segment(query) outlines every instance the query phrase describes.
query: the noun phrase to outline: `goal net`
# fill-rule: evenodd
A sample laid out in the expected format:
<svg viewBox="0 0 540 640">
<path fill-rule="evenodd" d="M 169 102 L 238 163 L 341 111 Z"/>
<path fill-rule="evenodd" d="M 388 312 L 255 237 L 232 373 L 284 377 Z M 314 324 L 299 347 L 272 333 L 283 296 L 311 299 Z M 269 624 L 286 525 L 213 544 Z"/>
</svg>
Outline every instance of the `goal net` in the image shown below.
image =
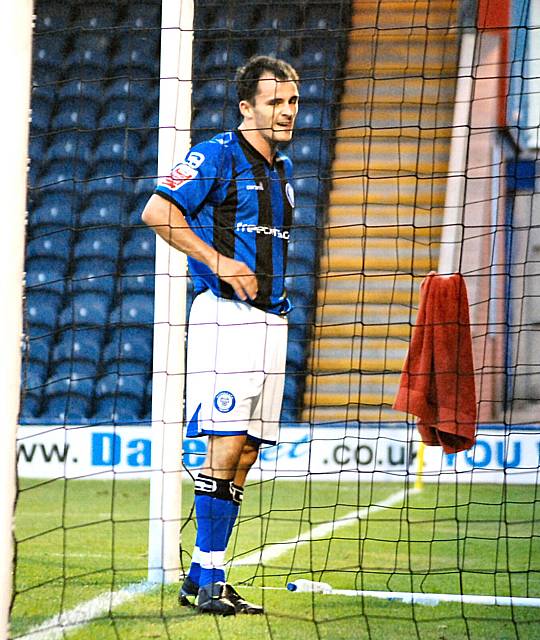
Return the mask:
<svg viewBox="0 0 540 640">
<path fill-rule="evenodd" d="M 17 444 L 18 475 L 11 638 L 271 637 L 282 638 L 534 637 L 539 615 L 538 424 L 540 357 L 537 337 L 538 165 L 540 94 L 539 2 L 444 0 L 193 1 L 128 0 L 36 0 L 33 55 L 20 423 Z M 292 305 L 279 445 L 263 448 L 246 486 L 245 499 L 226 553 L 228 581 L 266 609 L 264 617 L 209 620 L 177 605 L 178 581 L 189 566 L 197 532 L 192 506 L 193 480 L 206 452 L 205 439 L 185 439 L 183 407 L 185 326 L 193 294 L 182 258 L 141 222 L 141 213 L 155 186 L 194 144 L 239 125 L 234 71 L 255 53 L 273 55 L 291 62 L 300 74 L 300 105 L 292 142 L 285 151 L 294 163 L 294 206 L 285 283 Z M 421 285 L 429 273 L 462 274 L 467 285 L 478 420 L 475 447 L 458 454 L 423 445 L 413 415 L 393 408 L 417 319 Z"/>
</svg>

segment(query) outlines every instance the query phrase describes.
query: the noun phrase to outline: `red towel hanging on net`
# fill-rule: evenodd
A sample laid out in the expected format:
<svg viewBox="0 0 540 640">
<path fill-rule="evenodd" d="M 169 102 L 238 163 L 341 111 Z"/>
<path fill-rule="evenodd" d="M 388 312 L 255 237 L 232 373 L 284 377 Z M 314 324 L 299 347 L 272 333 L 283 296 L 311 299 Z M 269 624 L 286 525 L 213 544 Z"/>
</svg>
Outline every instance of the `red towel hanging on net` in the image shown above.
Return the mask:
<svg viewBox="0 0 540 640">
<path fill-rule="evenodd" d="M 468 300 L 465 281 L 461 274 L 442 275 L 431 271 L 421 285 L 419 310 L 407 356 L 404 365 L 397 395 L 393 407 L 398 410 L 413 414 L 418 418 L 417 427 L 422 440 L 427 446 L 442 446 L 445 453 L 454 453 L 471 448 L 475 444 L 477 411 Z"/>
</svg>

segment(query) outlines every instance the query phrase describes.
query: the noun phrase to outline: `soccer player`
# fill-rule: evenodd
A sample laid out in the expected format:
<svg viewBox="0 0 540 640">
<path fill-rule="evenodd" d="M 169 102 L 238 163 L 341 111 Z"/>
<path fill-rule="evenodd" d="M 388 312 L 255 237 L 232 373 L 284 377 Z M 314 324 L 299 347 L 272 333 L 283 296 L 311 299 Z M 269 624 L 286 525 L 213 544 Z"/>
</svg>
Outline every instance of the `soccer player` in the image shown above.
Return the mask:
<svg viewBox="0 0 540 640">
<path fill-rule="evenodd" d="M 189 572 L 179 592 L 180 603 L 189 604 L 188 596 L 196 596 L 198 611 L 229 615 L 237 613 L 260 614 L 263 608 L 245 601 L 225 579 L 225 552 L 242 500 L 247 473 L 257 459 L 260 445 L 277 441 L 284 382 L 289 304 L 284 284 L 288 242 L 294 204 L 291 161 L 277 147 L 290 142 L 298 109 L 298 76 L 294 68 L 282 60 L 267 56 L 255 56 L 237 71 L 236 80 L 241 121 L 237 130 L 220 134 L 192 148 L 183 161 L 156 188 L 142 214 L 143 220 L 173 247 L 187 254 L 195 295 L 189 319 L 187 357 L 186 409 L 187 437 L 209 436 L 205 462 L 195 482 L 196 543 Z"/>
</svg>

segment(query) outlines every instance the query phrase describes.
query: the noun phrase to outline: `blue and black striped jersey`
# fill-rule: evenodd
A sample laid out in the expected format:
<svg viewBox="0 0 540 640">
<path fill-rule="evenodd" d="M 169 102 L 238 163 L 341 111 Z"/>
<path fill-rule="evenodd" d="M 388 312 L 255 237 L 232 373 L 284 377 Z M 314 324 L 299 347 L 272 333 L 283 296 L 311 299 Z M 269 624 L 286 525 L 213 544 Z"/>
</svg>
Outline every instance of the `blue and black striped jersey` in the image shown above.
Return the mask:
<svg viewBox="0 0 540 640">
<path fill-rule="evenodd" d="M 272 165 L 244 138 L 240 131 L 223 133 L 193 147 L 184 160 L 173 169 L 170 175 L 161 181 L 156 188 L 156 193 L 175 204 L 184 214 L 192 230 L 202 239 L 223 255 L 242 261 L 256 274 L 259 286 L 257 298 L 249 302 L 254 306 L 279 314 L 287 313 L 290 307 L 284 284 L 289 236 L 294 204 L 294 193 L 292 185 L 292 164 L 287 156 L 278 151 Z M 195 291 L 199 293 L 209 288 L 218 296 L 237 300 L 232 287 L 218 278 L 205 264 L 188 257 L 189 269 L 193 279 Z"/>
</svg>

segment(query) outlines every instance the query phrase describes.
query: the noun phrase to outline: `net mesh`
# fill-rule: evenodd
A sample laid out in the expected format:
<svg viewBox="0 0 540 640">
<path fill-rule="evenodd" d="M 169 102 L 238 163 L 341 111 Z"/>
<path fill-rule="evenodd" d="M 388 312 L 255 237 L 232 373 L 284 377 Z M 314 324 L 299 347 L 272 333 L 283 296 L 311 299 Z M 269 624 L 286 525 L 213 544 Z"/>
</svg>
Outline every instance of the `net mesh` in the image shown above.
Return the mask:
<svg viewBox="0 0 540 640">
<path fill-rule="evenodd" d="M 37 0 L 34 37 L 22 393 L 12 637 L 101 637 L 217 637 L 327 638 L 536 637 L 540 615 L 535 607 L 490 609 L 460 602 L 429 607 L 451 594 L 539 599 L 537 378 L 539 358 L 536 336 L 538 191 L 534 119 L 539 74 L 529 2 L 515 2 L 507 23 L 487 2 L 343 0 L 321 2 L 195 1 L 191 138 L 194 143 L 238 124 L 234 70 L 255 53 L 278 55 L 293 63 L 301 77 L 301 102 L 295 135 L 287 152 L 294 161 L 296 200 L 286 282 L 292 302 L 280 446 L 262 451 L 228 549 L 229 577 L 249 599 L 265 603 L 265 617 L 209 622 L 176 605 L 177 585 L 146 586 L 149 487 L 147 479 L 123 479 L 149 468 L 155 239 L 139 218 L 157 179 L 157 153 L 161 2 L 154 0 L 97 2 Z M 417 313 L 420 283 L 448 248 L 468 284 L 480 424 L 477 447 L 457 457 L 426 453 L 423 485 L 416 474 L 419 446 L 411 417 L 391 409 Z M 301 578 L 327 583 L 337 590 L 384 592 L 393 600 L 287 592 L 284 585 Z M 196 531 L 187 479 L 182 515 L 181 566 L 188 565 Z M 206 449 L 201 441 L 185 441 L 182 461 L 190 474 L 201 464 Z M 459 225 L 449 227 L 450 196 L 461 193 Z M 465 41 L 474 35 L 470 68 L 462 65 Z M 398 594 L 424 594 L 419 604 L 399 600 Z"/>
</svg>

